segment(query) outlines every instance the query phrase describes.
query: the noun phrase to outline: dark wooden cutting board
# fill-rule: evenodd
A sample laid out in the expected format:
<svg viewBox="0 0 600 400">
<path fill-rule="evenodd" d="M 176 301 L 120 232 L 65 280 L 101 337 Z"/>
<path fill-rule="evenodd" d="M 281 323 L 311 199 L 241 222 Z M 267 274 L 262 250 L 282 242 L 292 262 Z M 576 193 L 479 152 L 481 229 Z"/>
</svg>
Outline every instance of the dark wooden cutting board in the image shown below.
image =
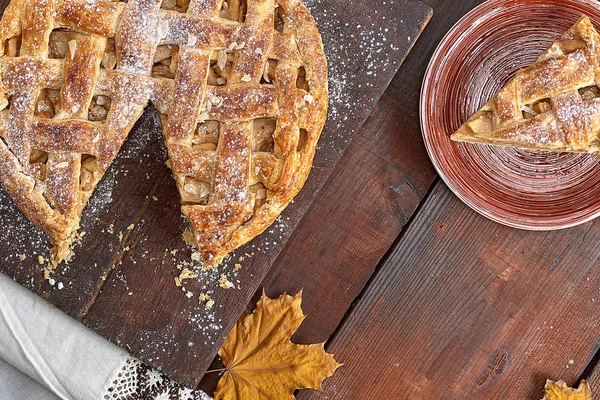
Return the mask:
<svg viewBox="0 0 600 400">
<path fill-rule="evenodd" d="M 222 265 L 212 271 L 199 271 L 199 278 L 187 280 L 182 287 L 175 286 L 175 278 L 191 260 L 191 252 L 180 237 L 186 226 L 180 214 L 179 197 L 166 163 L 166 153 L 162 141 L 160 124 L 155 110 L 150 106 L 134 128 L 116 160 L 99 186 L 84 214 L 81 230 L 83 236 L 70 263 L 53 274 L 54 285 L 43 279 L 38 256 L 46 257 L 49 247 L 46 237 L 23 217 L 0 186 L 0 270 L 101 335 L 126 349 L 146 363 L 159 368 L 172 378 L 192 387 L 197 384 L 233 325 L 262 281 L 270 267 L 352 140 L 370 113 L 431 16 L 431 8 L 420 1 L 391 1 L 306 0 L 316 19 L 323 37 L 330 68 L 330 112 L 318 149 L 311 175 L 302 192 L 267 232 L 236 252 Z M 216 303 L 209 310 L 199 297 L 202 293 Z M 231 282 L 235 287 L 224 289 L 225 282 Z"/>
</svg>

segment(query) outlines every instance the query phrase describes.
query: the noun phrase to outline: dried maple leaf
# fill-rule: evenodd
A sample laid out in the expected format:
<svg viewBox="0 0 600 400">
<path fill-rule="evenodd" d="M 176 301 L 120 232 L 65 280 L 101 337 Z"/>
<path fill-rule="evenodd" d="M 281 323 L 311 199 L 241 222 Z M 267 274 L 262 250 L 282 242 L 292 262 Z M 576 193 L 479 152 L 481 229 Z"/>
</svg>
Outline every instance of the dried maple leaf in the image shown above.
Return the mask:
<svg viewBox="0 0 600 400">
<path fill-rule="evenodd" d="M 294 399 L 294 389 L 309 388 L 321 390 L 321 384 L 324 379 L 331 376 L 341 364 L 337 363 L 332 355 L 325 352 L 324 344 L 300 345 L 292 343 L 290 339 L 305 318 L 301 308 L 302 292 L 292 296 L 285 294 L 274 300 L 270 299 L 263 293 L 252 315 L 244 312 L 221 348 L 219 353 L 227 370 L 220 380 L 215 393 L 215 400 L 281 400 Z"/>
<path fill-rule="evenodd" d="M 593 400 L 591 389 L 585 380 L 582 380 L 578 389 L 571 388 L 563 381 L 554 382 L 550 380 L 547 380 L 545 388 L 545 397 L 541 400 Z"/>
</svg>

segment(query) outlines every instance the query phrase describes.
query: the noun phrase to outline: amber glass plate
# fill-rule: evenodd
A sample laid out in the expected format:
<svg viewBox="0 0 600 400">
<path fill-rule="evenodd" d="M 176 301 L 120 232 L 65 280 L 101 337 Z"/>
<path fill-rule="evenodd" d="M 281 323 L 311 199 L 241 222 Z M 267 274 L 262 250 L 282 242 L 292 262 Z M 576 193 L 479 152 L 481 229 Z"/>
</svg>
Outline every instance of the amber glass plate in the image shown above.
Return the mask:
<svg viewBox="0 0 600 400">
<path fill-rule="evenodd" d="M 541 53 L 575 23 L 584 14 L 590 17 L 596 28 L 600 31 L 600 2 L 593 0 L 518 0 L 490 0 L 473 10 L 457 23 L 443 40 L 434 54 L 425 77 L 421 97 L 421 122 L 424 140 L 431 159 L 438 172 L 451 190 L 470 207 L 494 221 L 517 228 L 536 230 L 560 229 L 580 224 L 600 216 L 600 155 L 589 155 L 539 152 L 451 142 L 450 135 L 513 77 L 518 70 L 532 64 Z"/>
</svg>

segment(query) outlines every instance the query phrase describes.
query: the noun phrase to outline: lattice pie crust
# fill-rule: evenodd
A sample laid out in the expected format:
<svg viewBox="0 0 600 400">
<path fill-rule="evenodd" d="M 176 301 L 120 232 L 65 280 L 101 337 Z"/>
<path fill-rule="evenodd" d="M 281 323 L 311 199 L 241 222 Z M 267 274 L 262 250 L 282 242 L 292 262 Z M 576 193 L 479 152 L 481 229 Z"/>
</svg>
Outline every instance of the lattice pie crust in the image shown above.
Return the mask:
<svg viewBox="0 0 600 400">
<path fill-rule="evenodd" d="M 153 102 L 161 117 L 170 164 L 191 229 L 184 235 L 187 241 L 197 247 L 207 266 L 220 262 L 226 254 L 265 231 L 302 187 L 312 164 L 316 144 L 327 115 L 327 67 L 319 32 L 307 8 L 298 0 L 136 0 L 125 2 L 99 0 L 12 0 L 0 23 L 1 54 L 0 61 L 0 180 L 25 215 L 48 234 L 55 246 L 51 256 L 54 264 L 69 256 L 69 248 L 78 228 L 80 216 L 93 191 L 148 102 Z"/>
<path fill-rule="evenodd" d="M 600 56 L 600 37 L 587 17 L 582 17 L 575 25 L 538 58 L 536 63 L 522 71 L 489 102 L 452 135 L 452 140 L 484 144 L 499 145 L 546 151 L 598 153 L 600 149 Z"/>
</svg>

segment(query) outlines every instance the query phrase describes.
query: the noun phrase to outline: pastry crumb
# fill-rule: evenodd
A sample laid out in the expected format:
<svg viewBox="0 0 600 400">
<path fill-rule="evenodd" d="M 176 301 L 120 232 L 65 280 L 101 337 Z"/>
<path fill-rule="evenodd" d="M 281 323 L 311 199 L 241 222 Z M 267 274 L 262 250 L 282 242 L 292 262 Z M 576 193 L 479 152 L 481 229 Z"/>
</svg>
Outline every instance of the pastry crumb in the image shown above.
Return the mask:
<svg viewBox="0 0 600 400">
<path fill-rule="evenodd" d="M 26 259 L 26 255 L 24 254 L 19 254 L 18 256 L 21 261 L 24 261 Z"/>
<path fill-rule="evenodd" d="M 198 277 L 198 275 L 187 268 L 184 268 L 179 276 L 180 280 L 189 279 L 193 279 Z"/>
<path fill-rule="evenodd" d="M 41 255 L 38 256 L 38 261 L 40 265 L 43 265 L 45 262 L 45 258 Z"/>
<path fill-rule="evenodd" d="M 130 224 L 127 228 L 127 230 L 131 231 L 135 228 L 135 224 L 131 223 L 133 224 Z"/>
<path fill-rule="evenodd" d="M 214 300 L 211 300 L 207 301 L 205 305 L 206 309 L 212 309 L 215 303 L 215 301 Z"/>
<path fill-rule="evenodd" d="M 237 262 L 234 266 L 234 271 L 238 271 L 238 270 L 242 269 L 242 265 L 238 263 Z"/>
<path fill-rule="evenodd" d="M 156 196 L 152 196 L 153 201 L 158 201 L 158 198 Z"/>
<path fill-rule="evenodd" d="M 222 274 L 219 281 L 219 286 L 224 289 L 228 289 L 235 288 L 235 285 L 231 282 L 228 279 L 226 275 Z"/>
</svg>

